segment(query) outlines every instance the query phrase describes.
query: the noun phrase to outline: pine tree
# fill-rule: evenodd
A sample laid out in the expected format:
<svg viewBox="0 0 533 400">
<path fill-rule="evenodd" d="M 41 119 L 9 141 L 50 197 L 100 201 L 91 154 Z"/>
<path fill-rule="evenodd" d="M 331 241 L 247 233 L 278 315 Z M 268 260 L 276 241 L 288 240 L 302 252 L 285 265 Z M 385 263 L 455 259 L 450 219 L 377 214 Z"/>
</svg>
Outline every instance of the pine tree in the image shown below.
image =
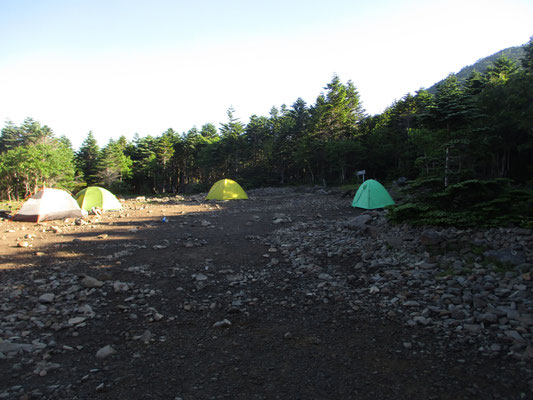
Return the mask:
<svg viewBox="0 0 533 400">
<path fill-rule="evenodd" d="M 89 132 L 86 138 L 83 142 L 76 156 L 76 164 L 78 168 L 82 173 L 85 180 L 88 185 L 93 185 L 97 183 L 99 179 L 98 176 L 98 162 L 100 151 L 96 140 L 93 135 L 92 131 Z"/>
</svg>

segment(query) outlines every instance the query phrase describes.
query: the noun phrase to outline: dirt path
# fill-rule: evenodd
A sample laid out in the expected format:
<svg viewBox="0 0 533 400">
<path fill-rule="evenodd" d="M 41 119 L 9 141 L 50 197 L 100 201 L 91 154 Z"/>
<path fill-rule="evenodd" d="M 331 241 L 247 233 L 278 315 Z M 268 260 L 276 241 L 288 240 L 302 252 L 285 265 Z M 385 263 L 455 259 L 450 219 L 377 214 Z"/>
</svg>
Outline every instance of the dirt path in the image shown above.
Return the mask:
<svg viewBox="0 0 533 400">
<path fill-rule="evenodd" d="M 301 235 L 313 234 L 304 228 L 309 221 L 320 220 L 332 225 L 354 217 L 360 213 L 339 195 L 282 189 L 252 192 L 248 201 L 209 203 L 168 198 L 157 201 L 127 201 L 123 212 L 90 218 L 89 224 L 52 221 L 40 225 L 2 221 L 0 328 L 0 399 L 403 399 L 531 399 L 527 375 L 505 356 L 486 357 L 479 355 L 475 343 L 439 339 L 428 329 L 407 326 L 396 319 L 354 304 L 355 293 L 349 285 L 340 289 L 329 278 L 331 261 L 326 258 L 309 273 L 294 270 L 288 260 L 288 253 L 300 255 L 292 242 L 274 244 L 272 235 L 282 227 L 302 225 Z M 356 254 L 335 273 L 336 280 L 355 272 L 349 267 L 362 259 Z M 17 247 L 26 240 L 28 247 Z"/>
</svg>

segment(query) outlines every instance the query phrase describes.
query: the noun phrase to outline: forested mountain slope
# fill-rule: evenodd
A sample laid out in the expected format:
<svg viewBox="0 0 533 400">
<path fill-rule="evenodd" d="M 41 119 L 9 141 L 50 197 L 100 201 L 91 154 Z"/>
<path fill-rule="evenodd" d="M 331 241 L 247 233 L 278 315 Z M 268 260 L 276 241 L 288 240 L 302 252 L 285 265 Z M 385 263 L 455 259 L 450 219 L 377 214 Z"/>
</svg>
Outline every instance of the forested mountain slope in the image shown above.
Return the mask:
<svg viewBox="0 0 533 400">
<path fill-rule="evenodd" d="M 471 65 L 463 67 L 460 71 L 455 74 L 460 83 L 464 83 L 474 71 L 474 70 L 480 73 L 484 73 L 488 67 L 492 65 L 496 60 L 502 57 L 505 57 L 519 65 L 525 53 L 525 45 L 520 46 L 515 46 L 504 49 L 484 58 L 480 59 Z M 446 80 L 443 79 L 436 83 L 426 90 L 434 95 L 437 90 L 437 86 Z"/>
</svg>

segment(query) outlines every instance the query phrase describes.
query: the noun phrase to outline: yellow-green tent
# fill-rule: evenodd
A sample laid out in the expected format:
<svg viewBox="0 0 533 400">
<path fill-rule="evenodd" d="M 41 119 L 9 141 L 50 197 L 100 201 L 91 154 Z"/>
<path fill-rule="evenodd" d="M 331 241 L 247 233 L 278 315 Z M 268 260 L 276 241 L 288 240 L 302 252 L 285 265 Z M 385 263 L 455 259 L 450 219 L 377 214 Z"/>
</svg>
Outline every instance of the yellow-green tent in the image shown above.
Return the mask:
<svg viewBox="0 0 533 400">
<path fill-rule="evenodd" d="M 76 194 L 75 198 L 81 208 L 89 212 L 93 207 L 97 207 L 105 211 L 113 211 L 120 210 L 122 206 L 118 199 L 109 191 L 103 188 L 94 186 L 91 186 L 84 189 Z"/>
<path fill-rule="evenodd" d="M 230 179 L 223 179 L 216 182 L 211 188 L 207 196 L 206 195 L 206 200 L 212 199 L 215 200 L 248 199 L 247 195 L 240 185 L 236 182 Z"/>
</svg>

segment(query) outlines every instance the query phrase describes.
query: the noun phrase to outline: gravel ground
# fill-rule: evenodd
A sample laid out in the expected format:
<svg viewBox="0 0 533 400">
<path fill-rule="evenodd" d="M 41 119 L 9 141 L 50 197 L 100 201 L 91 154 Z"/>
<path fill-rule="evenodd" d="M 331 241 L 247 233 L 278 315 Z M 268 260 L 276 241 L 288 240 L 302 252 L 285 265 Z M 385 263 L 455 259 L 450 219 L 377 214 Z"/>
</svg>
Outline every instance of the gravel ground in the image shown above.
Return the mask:
<svg viewBox="0 0 533 400">
<path fill-rule="evenodd" d="M 533 398 L 533 282 L 532 230 L 513 228 L 467 230 L 389 226 L 382 211 L 363 212 L 350 206 L 350 200 L 333 190 L 292 188 L 251 190 L 247 201 L 205 202 L 202 196 L 123 200 L 124 211 L 88 217 L 82 221 L 52 221 L 36 224 L 1 221 L 2 242 L 0 260 L 0 399 L 522 399 Z"/>
</svg>

